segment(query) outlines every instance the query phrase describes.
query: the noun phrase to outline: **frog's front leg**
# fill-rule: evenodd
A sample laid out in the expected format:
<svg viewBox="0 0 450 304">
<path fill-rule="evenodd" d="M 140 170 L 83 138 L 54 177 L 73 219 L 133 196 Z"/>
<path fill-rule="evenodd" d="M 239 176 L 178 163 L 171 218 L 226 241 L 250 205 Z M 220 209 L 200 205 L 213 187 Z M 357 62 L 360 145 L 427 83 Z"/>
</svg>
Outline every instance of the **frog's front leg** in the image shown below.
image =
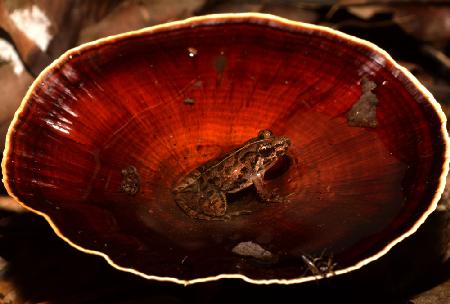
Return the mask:
<svg viewBox="0 0 450 304">
<path fill-rule="evenodd" d="M 287 198 L 284 198 L 278 194 L 273 192 L 274 191 L 269 191 L 265 188 L 264 183 L 263 176 L 259 175 L 256 175 L 252 180 L 253 184 L 254 184 L 258 194 L 264 201 L 277 203 L 286 202 L 288 201 Z"/>
</svg>

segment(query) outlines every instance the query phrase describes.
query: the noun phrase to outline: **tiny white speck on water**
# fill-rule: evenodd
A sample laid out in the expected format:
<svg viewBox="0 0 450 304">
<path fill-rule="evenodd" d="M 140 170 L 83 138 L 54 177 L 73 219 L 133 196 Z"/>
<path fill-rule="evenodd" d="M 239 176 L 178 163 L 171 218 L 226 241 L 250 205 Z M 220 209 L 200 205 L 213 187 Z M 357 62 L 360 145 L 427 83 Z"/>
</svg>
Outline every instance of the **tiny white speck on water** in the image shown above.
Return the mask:
<svg viewBox="0 0 450 304">
<path fill-rule="evenodd" d="M 188 56 L 192 58 L 193 58 L 198 54 L 198 50 L 192 47 L 190 47 L 186 50 L 188 50 Z"/>
</svg>

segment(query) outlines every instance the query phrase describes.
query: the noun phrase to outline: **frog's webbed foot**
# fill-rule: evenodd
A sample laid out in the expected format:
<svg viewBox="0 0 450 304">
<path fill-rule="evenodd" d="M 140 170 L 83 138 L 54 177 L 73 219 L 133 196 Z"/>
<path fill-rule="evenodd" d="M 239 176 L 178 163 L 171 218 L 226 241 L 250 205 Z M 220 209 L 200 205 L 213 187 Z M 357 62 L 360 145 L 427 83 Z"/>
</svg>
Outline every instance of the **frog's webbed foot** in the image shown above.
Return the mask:
<svg viewBox="0 0 450 304">
<path fill-rule="evenodd" d="M 253 180 L 253 184 L 254 184 L 258 194 L 263 201 L 274 203 L 280 203 L 289 202 L 289 195 L 285 197 L 280 195 L 277 193 L 278 189 L 275 189 L 271 191 L 268 191 L 264 186 L 264 182 L 262 178 L 257 178 Z"/>
</svg>

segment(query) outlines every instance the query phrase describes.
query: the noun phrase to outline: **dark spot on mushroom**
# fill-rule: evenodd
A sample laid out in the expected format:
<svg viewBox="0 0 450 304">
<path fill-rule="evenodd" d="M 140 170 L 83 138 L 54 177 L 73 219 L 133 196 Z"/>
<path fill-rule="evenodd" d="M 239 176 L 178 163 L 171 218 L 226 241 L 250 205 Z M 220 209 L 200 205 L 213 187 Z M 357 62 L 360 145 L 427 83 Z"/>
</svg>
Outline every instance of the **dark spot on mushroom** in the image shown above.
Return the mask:
<svg viewBox="0 0 450 304">
<path fill-rule="evenodd" d="M 217 56 L 214 60 L 214 67 L 218 75 L 217 74 L 216 82 L 216 86 L 220 86 L 225 68 L 227 64 L 227 60 L 225 56 L 224 56 L 222 52 L 221 55 Z"/>
<path fill-rule="evenodd" d="M 227 64 L 227 60 L 225 56 L 222 54 L 218 56 L 214 59 L 214 67 L 217 73 L 222 74 L 224 71 Z"/>
<path fill-rule="evenodd" d="M 189 105 L 193 105 L 195 102 L 196 101 L 192 98 L 185 98 L 184 101 L 185 104 Z"/>
</svg>

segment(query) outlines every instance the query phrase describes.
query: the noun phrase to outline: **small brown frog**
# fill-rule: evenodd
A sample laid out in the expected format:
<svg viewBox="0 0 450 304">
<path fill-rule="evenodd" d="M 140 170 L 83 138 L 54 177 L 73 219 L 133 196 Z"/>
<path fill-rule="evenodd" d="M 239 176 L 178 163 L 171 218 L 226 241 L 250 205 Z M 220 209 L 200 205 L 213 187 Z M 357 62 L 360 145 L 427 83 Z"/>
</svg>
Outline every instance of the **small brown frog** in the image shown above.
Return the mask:
<svg viewBox="0 0 450 304">
<path fill-rule="evenodd" d="M 227 206 L 226 193 L 235 193 L 254 184 L 261 199 L 270 202 L 283 202 L 287 199 L 264 189 L 264 173 L 275 164 L 278 159 L 287 153 L 290 142 L 289 138 L 283 136 L 275 137 L 270 130 L 261 130 L 257 137 L 250 139 L 241 146 L 221 157 L 210 161 L 192 171 L 176 183 L 173 188 L 176 204 L 189 216 L 196 219 L 207 220 L 228 219 L 230 215 L 226 215 Z"/>
</svg>

